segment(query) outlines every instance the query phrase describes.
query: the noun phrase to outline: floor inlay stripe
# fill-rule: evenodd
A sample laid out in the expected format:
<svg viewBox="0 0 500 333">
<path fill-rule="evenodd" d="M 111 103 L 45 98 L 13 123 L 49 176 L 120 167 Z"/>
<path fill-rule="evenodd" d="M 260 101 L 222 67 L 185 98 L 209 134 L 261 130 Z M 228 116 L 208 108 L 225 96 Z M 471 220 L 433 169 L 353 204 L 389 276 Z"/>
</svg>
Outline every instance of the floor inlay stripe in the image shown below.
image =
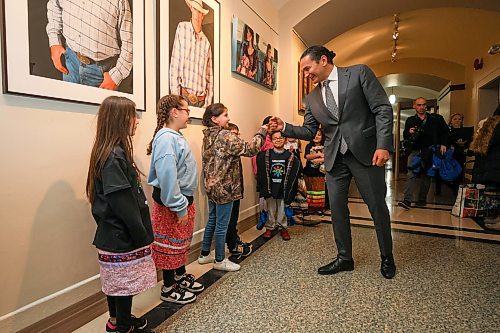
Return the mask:
<svg viewBox="0 0 500 333">
<path fill-rule="evenodd" d="M 155 328 L 161 324 L 173 315 L 184 306 L 167 302 L 163 302 L 145 314 L 142 318 L 146 318 L 148 321 L 148 327 Z M 225 272 L 212 269 L 195 280 L 205 285 L 205 289 L 202 293 L 206 291 L 209 287 L 213 285 L 228 272 Z M 256 250 L 257 250 L 268 241 L 261 236 L 251 242 L 253 249 L 252 254 L 247 257 L 243 257 L 236 259 L 231 258 L 231 262 L 240 263 L 254 254 Z M 280 232 L 276 229 L 273 233 L 273 237 Z"/>
<path fill-rule="evenodd" d="M 467 228 L 452 226 L 448 226 L 432 224 L 421 222 L 412 222 L 396 220 L 391 220 L 391 224 L 399 224 L 413 226 L 425 227 L 429 227 L 438 229 L 442 229 L 460 231 L 470 232 L 482 234 L 487 234 L 496 235 L 496 232 L 482 229 L 475 229 Z M 373 221 L 373 219 L 365 217 L 355 216 L 349 216 L 353 219 L 369 221 Z"/>
<path fill-rule="evenodd" d="M 410 225 L 394 223 L 392 226 L 392 230 L 396 232 L 404 232 L 429 236 L 444 238 L 453 238 L 459 240 L 463 240 L 486 243 L 500 244 L 500 240 L 496 237 L 491 238 L 487 236 L 496 236 L 491 234 L 472 232 L 460 230 L 441 229 L 441 230 L 435 228 L 431 226 L 430 227 L 418 225 Z M 369 228 L 374 228 L 373 221 L 369 219 L 363 218 L 358 219 L 352 216 L 353 226 L 357 226 Z"/>
</svg>

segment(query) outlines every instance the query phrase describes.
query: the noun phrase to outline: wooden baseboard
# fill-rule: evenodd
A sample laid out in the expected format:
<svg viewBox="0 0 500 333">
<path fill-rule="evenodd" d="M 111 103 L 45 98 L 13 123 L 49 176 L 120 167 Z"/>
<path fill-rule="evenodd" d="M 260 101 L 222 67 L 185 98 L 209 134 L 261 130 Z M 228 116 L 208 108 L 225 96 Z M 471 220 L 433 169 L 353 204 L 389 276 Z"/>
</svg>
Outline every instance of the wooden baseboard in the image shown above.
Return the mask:
<svg viewBox="0 0 500 333">
<path fill-rule="evenodd" d="M 102 292 L 98 292 L 70 306 L 19 331 L 19 333 L 44 333 L 71 332 L 79 328 L 98 317 L 107 311 L 107 306 L 106 297 Z M 241 234 L 255 225 L 257 216 L 253 215 L 243 220 L 238 223 L 238 228 Z M 191 247 L 190 251 L 187 257 L 187 264 L 194 262 L 197 259 L 201 249 L 201 242 L 200 242 Z M 158 271 L 158 282 L 162 279 L 161 271 Z"/>
</svg>

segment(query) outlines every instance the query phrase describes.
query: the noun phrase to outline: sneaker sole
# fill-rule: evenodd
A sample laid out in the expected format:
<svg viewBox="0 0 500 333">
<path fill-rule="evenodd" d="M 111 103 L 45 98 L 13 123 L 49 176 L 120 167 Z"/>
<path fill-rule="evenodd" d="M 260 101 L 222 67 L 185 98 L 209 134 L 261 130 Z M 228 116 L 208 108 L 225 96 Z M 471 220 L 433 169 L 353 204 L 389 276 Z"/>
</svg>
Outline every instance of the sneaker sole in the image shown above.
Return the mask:
<svg viewBox="0 0 500 333">
<path fill-rule="evenodd" d="M 213 269 L 223 271 L 232 272 L 239 271 L 241 267 L 240 267 L 236 269 L 228 269 L 224 267 L 220 267 L 220 268 L 214 266 Z"/>
<path fill-rule="evenodd" d="M 197 260 L 199 264 L 203 265 L 206 264 L 213 263 L 215 259 L 214 258 L 210 258 L 208 259 L 204 259 L 200 260 L 200 259 Z"/>
<path fill-rule="evenodd" d="M 144 329 L 147 325 L 148 323 L 146 319 L 145 318 L 145 322 L 142 326 L 138 326 L 134 328 L 141 330 Z"/>
<path fill-rule="evenodd" d="M 182 287 L 182 289 L 186 290 L 193 293 L 199 293 L 203 291 L 204 290 L 205 290 L 204 286 L 202 287 L 201 288 L 201 289 L 186 288 Z"/>
<path fill-rule="evenodd" d="M 187 304 L 192 303 L 196 301 L 196 294 L 195 297 L 192 299 L 181 301 L 183 300 L 175 300 L 161 296 L 160 297 L 161 300 L 167 302 L 177 304 Z"/>
<path fill-rule="evenodd" d="M 410 210 L 411 207 L 408 207 L 406 204 L 398 203 L 398 206 L 404 208 L 406 210 Z"/>
</svg>

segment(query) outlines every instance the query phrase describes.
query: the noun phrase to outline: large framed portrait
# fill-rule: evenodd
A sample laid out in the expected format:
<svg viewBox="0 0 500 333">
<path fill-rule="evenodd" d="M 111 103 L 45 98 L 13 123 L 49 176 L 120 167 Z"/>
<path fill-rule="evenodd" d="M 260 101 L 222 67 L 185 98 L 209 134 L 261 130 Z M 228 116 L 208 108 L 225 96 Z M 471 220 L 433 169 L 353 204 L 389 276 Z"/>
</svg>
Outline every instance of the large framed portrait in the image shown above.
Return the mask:
<svg viewBox="0 0 500 333">
<path fill-rule="evenodd" d="M 145 79 L 144 0 L 0 0 L 3 8 L 2 15 L 3 24 L 2 39 L 3 55 L 2 59 L 3 79 L 3 92 L 93 104 L 97 104 L 110 95 L 126 96 L 135 102 L 138 110 L 145 110 Z"/>
<path fill-rule="evenodd" d="M 169 94 L 181 95 L 188 101 L 191 118 L 202 118 L 205 108 L 220 99 L 220 3 L 215 0 L 157 0 L 157 80 L 157 98 Z"/>
<path fill-rule="evenodd" d="M 315 86 L 312 81 L 311 78 L 305 76 L 303 72 L 300 67 L 300 61 L 298 64 L 298 112 L 301 116 L 305 114 L 305 97 L 313 90 Z"/>
<path fill-rule="evenodd" d="M 267 88 L 275 91 L 277 87 L 278 52 L 271 44 L 266 42 L 261 36 L 248 25 L 236 17 L 233 17 L 232 28 L 232 71 L 262 85 Z"/>
</svg>

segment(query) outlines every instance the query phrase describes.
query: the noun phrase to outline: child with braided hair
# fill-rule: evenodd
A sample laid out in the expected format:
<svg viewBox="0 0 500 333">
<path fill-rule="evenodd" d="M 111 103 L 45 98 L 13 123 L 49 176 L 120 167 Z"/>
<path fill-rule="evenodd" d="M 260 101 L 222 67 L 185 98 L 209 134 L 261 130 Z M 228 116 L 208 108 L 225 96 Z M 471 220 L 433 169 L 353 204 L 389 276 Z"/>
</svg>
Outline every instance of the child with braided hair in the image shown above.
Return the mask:
<svg viewBox="0 0 500 333">
<path fill-rule="evenodd" d="M 190 112 L 187 101 L 183 97 L 176 95 L 167 95 L 160 99 L 157 106 L 157 125 L 153 138 L 148 147 L 147 154 L 152 154 L 148 183 L 153 186 L 153 205 L 152 218 L 154 235 L 153 252 L 153 258 L 157 267 L 163 270 L 163 286 L 160 298 L 164 301 L 180 304 L 193 303 L 196 299 L 196 294 L 204 289 L 203 285 L 197 282 L 192 274 L 187 274 L 185 266 L 193 235 L 195 215 L 195 207 L 193 201 L 193 196 L 197 186 L 197 165 L 189 144 L 180 131 L 187 127 Z"/>
</svg>

